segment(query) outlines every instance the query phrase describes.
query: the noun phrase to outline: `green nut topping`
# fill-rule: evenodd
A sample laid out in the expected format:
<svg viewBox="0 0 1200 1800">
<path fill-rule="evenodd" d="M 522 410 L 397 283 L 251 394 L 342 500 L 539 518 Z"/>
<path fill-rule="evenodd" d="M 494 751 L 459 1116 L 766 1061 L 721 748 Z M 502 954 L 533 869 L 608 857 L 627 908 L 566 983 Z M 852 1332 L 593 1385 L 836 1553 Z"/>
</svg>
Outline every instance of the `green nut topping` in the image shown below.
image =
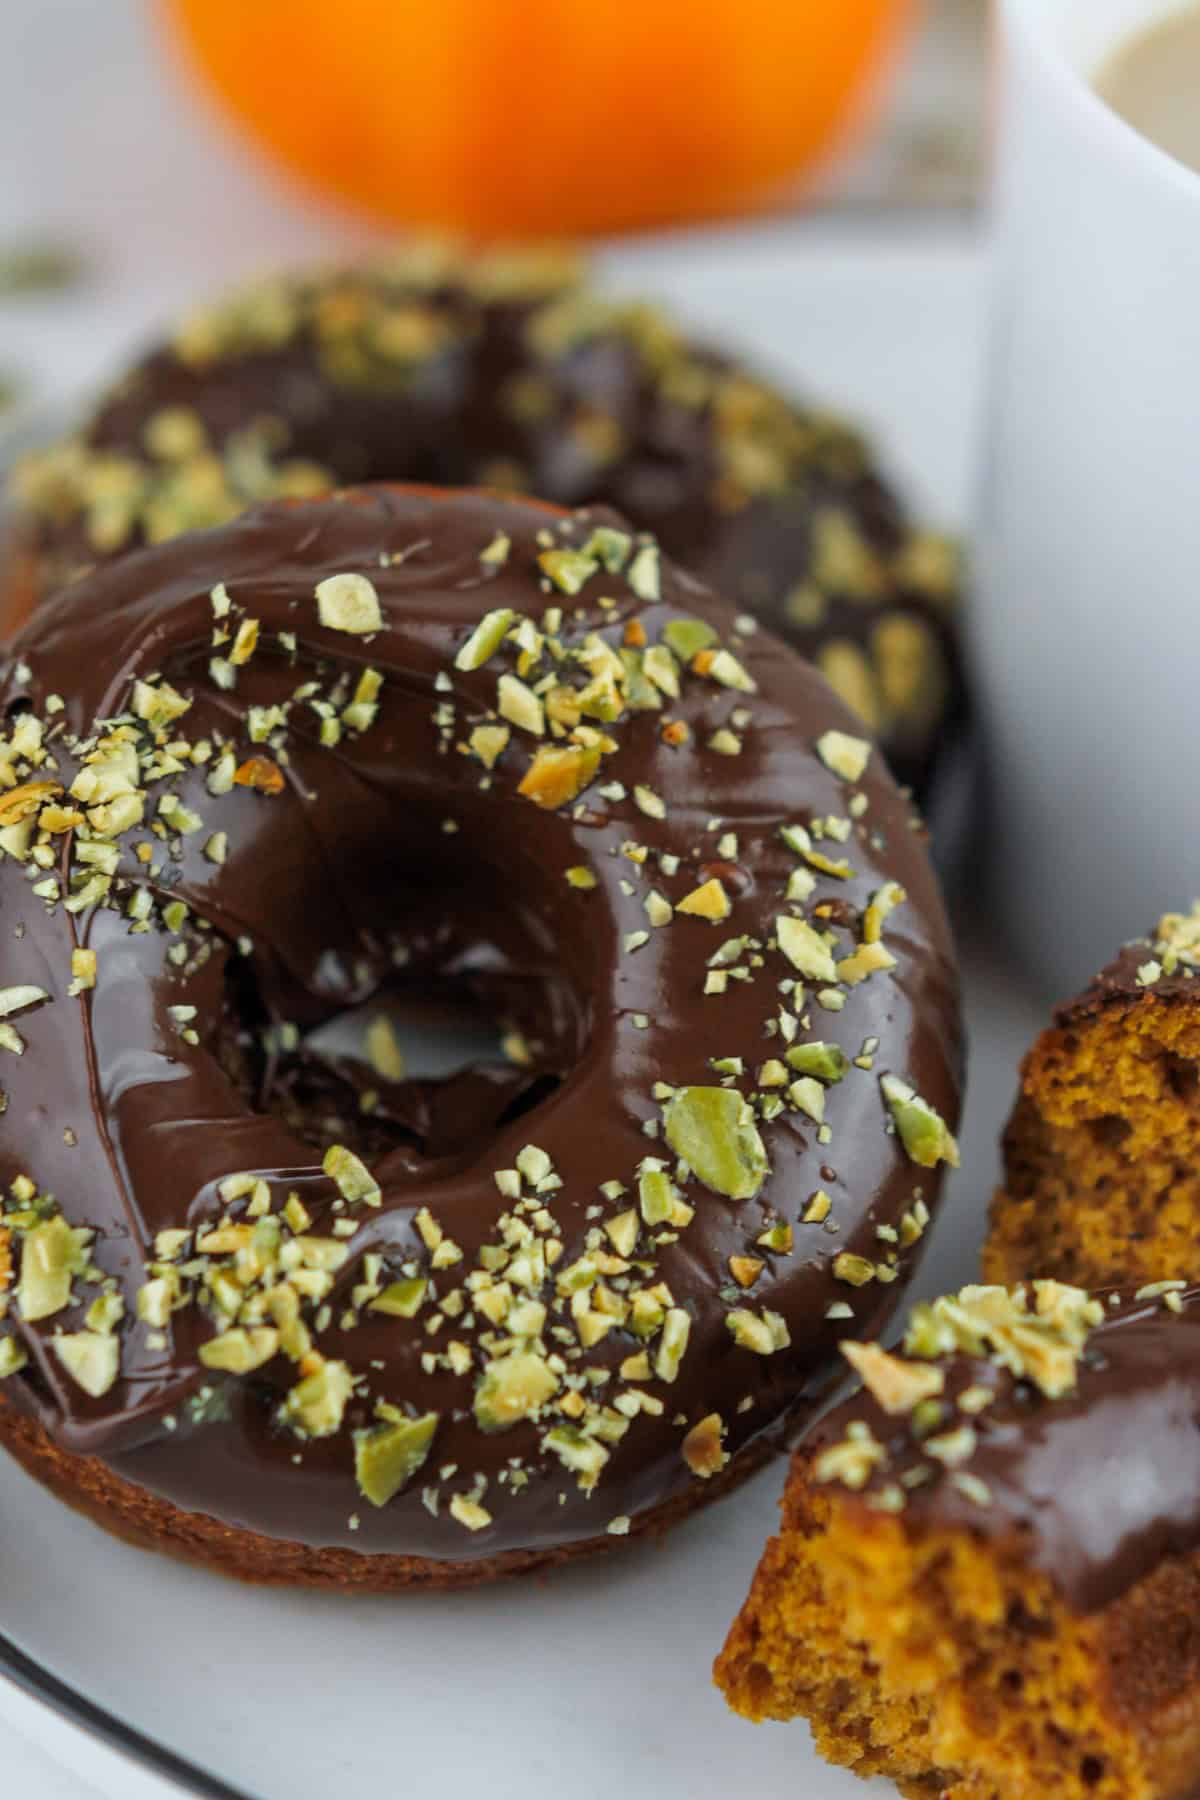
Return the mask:
<svg viewBox="0 0 1200 1800">
<path fill-rule="evenodd" d="M 369 1310 L 397 1317 L 410 1318 L 415 1316 L 424 1298 L 428 1284 L 424 1278 L 414 1277 L 390 1283 L 370 1302 Z"/>
<path fill-rule="evenodd" d="M 857 782 L 865 771 L 872 749 L 870 742 L 836 730 L 827 730 L 817 741 L 816 748 L 821 760 L 830 770 L 849 782 Z"/>
<path fill-rule="evenodd" d="M 747 1349 L 758 1355 L 767 1356 L 788 1347 L 791 1340 L 785 1320 L 777 1313 L 764 1308 L 760 1316 L 749 1310 L 738 1308 L 730 1311 L 726 1316 L 726 1324 L 739 1348 Z"/>
<path fill-rule="evenodd" d="M 838 979 L 835 960 L 823 936 L 805 921 L 784 913 L 776 918 L 776 934 L 781 951 L 800 973 L 814 980 L 835 983 Z"/>
<path fill-rule="evenodd" d="M 320 622 L 327 628 L 353 635 L 368 635 L 381 629 L 383 621 L 377 590 L 366 576 L 353 572 L 331 575 L 316 585 L 315 591 Z"/>
<path fill-rule="evenodd" d="M 654 1362 L 654 1373 L 661 1381 L 674 1383 L 677 1376 L 690 1339 L 691 1319 L 685 1308 L 673 1307 L 666 1312 Z"/>
<path fill-rule="evenodd" d="M 341 1145 L 332 1145 L 325 1153 L 322 1166 L 325 1174 L 335 1182 L 343 1199 L 352 1203 L 360 1201 L 369 1206 L 379 1206 L 381 1202 L 381 1191 L 367 1167 L 353 1152 Z"/>
<path fill-rule="evenodd" d="M 603 1445 L 573 1426 L 559 1426 L 548 1432 L 543 1440 L 543 1447 L 556 1455 L 566 1468 L 576 1474 L 579 1486 L 585 1493 L 594 1487 L 609 1456 Z"/>
<path fill-rule="evenodd" d="M 638 1180 L 639 1204 L 642 1218 L 647 1225 L 665 1224 L 671 1217 L 675 1199 L 675 1194 L 671 1181 L 665 1172 L 660 1169 L 644 1169 Z"/>
<path fill-rule="evenodd" d="M 439 1413 L 431 1412 L 414 1419 L 408 1418 L 397 1409 L 381 1402 L 377 1407 L 380 1425 L 354 1433 L 356 1481 L 360 1492 L 374 1506 L 383 1507 L 407 1484 L 426 1461 L 440 1418 Z"/>
<path fill-rule="evenodd" d="M 80 1235 L 59 1215 L 34 1227 L 24 1238 L 17 1296 L 22 1317 L 30 1322 L 53 1316 L 70 1302 L 73 1276 L 82 1270 L 85 1258 Z"/>
<path fill-rule="evenodd" d="M 658 601 L 661 591 L 659 553 L 657 545 L 651 542 L 643 545 L 637 552 L 629 569 L 627 577 L 630 587 L 637 597 L 646 602 Z"/>
<path fill-rule="evenodd" d="M 461 671 L 469 672 L 482 667 L 501 646 L 508 631 L 516 616 L 511 608 L 498 608 L 485 615 L 455 656 L 455 667 Z"/>
<path fill-rule="evenodd" d="M 279 1332 L 271 1327 L 242 1328 L 236 1327 L 214 1337 L 201 1345 L 198 1352 L 200 1360 L 206 1367 L 239 1375 L 244 1375 L 265 1364 L 279 1351 Z"/>
<path fill-rule="evenodd" d="M 667 621 L 662 630 L 662 639 L 678 659 L 686 665 L 701 651 L 718 643 L 718 635 L 714 628 L 705 622 L 697 619 L 680 618 Z"/>
<path fill-rule="evenodd" d="M 810 1076 L 827 1083 L 835 1083 L 842 1080 L 850 1068 L 850 1061 L 843 1051 L 836 1045 L 824 1042 L 812 1042 L 807 1044 L 791 1046 L 786 1052 L 786 1060 L 791 1067 L 803 1075 Z"/>
<path fill-rule="evenodd" d="M 477 1386 L 474 1404 L 475 1418 L 481 1429 L 489 1433 L 507 1429 L 526 1418 L 535 1417 L 558 1390 L 560 1380 L 543 1357 L 533 1351 L 517 1350 L 490 1361 Z"/>
<path fill-rule="evenodd" d="M 102 1397 L 114 1384 L 119 1373 L 120 1359 L 120 1341 L 114 1336 L 82 1331 L 53 1337 L 51 1343 L 61 1364 L 77 1385 L 94 1398 Z"/>
<path fill-rule="evenodd" d="M 880 1087 L 896 1126 L 897 1131 L 908 1157 L 920 1166 L 931 1168 L 943 1160 L 952 1167 L 959 1167 L 959 1153 L 956 1141 L 939 1114 L 906 1083 L 894 1074 L 881 1076 Z"/>
<path fill-rule="evenodd" d="M 578 594 L 600 565 L 595 557 L 582 550 L 563 547 L 544 551 L 537 558 L 542 571 L 560 591 L 572 596 Z"/>
<path fill-rule="evenodd" d="M 19 1342 L 12 1336 L 0 1337 L 0 1381 L 20 1371 L 27 1363 L 27 1354 Z"/>
<path fill-rule="evenodd" d="M 596 559 L 609 573 L 619 573 L 628 557 L 632 544 L 632 539 L 628 534 L 612 527 L 601 526 L 594 529 L 583 547 L 583 554 Z"/>
<path fill-rule="evenodd" d="M 700 1181 L 713 1191 L 735 1200 L 749 1199 L 757 1194 L 769 1170 L 765 1149 L 750 1106 L 736 1089 L 695 1086 L 680 1089 L 664 1107 L 663 1123 L 667 1142 Z"/>
<path fill-rule="evenodd" d="M 50 998 L 46 990 L 38 986 L 27 984 L 17 984 L 0 990 L 0 1018 L 6 1018 L 33 1006 L 39 1005 Z"/>
<path fill-rule="evenodd" d="M 333 1435 L 340 1428 L 353 1385 L 353 1376 L 344 1361 L 325 1361 L 313 1374 L 304 1378 L 289 1391 L 284 1404 L 284 1417 L 294 1430 L 304 1436 L 321 1437 Z"/>
</svg>

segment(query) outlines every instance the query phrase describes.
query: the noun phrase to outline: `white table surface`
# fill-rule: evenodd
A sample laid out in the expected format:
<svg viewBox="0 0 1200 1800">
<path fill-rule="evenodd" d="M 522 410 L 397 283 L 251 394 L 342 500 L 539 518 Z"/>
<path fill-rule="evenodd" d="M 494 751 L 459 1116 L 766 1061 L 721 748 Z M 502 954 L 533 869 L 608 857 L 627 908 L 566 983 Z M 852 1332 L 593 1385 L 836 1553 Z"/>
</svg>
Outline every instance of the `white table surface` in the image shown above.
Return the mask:
<svg viewBox="0 0 1200 1800">
<path fill-rule="evenodd" d="M 161 318 L 187 300 L 265 262 L 354 246 L 363 234 L 346 222 L 290 202 L 215 132 L 211 122 L 156 65 L 146 10 L 127 0 L 3 0 L 4 57 L 0 58 L 0 241 L 50 228 L 92 248 L 96 277 L 77 294 L 0 304 L 0 364 L 27 375 L 33 402 L 55 404 L 95 383 Z M 946 521 L 962 521 L 969 511 L 978 410 L 984 276 L 980 252 L 963 232 L 857 235 L 843 224 L 760 227 L 725 240 L 704 234 L 640 243 L 608 258 L 614 280 L 674 298 L 704 325 L 745 336 L 745 295 L 754 292 L 776 328 L 761 335 L 760 352 L 881 431 L 888 457 L 922 504 Z M 966 1271 L 994 1161 L 994 1133 L 1011 1087 L 1013 1059 L 1035 1013 L 994 970 L 977 978 L 976 1094 L 966 1136 L 968 1177 L 960 1178 L 958 1217 L 943 1227 L 932 1267 Z M 0 1717 L 5 1723 L 3 1792 L 29 1800 L 136 1800 L 170 1790 L 121 1766 L 97 1746 L 0 1681 Z M 0 1625 L 7 1625 L 5 1581 L 0 1580 Z M 55 130 L 44 128 L 52 98 Z"/>
</svg>

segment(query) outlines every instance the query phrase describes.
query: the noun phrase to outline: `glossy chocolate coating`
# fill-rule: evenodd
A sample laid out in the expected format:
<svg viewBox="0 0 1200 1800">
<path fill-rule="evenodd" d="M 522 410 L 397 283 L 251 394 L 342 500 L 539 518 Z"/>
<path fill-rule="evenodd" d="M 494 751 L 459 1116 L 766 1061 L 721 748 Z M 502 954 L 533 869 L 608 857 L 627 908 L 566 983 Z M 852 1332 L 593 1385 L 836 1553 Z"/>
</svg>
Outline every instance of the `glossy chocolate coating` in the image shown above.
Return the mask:
<svg viewBox="0 0 1200 1800">
<path fill-rule="evenodd" d="M 1159 959 L 1166 948 L 1162 940 L 1152 936 L 1128 942 L 1078 995 L 1055 1009 L 1054 1022 L 1061 1030 L 1082 1023 L 1110 1006 L 1127 1007 L 1149 1000 L 1194 1002 L 1200 993 L 1197 965 L 1193 953 L 1187 959 L 1174 962 L 1167 973 Z"/>
<path fill-rule="evenodd" d="M 82 1393 L 51 1353 L 52 1332 L 79 1328 L 82 1306 L 32 1326 L 9 1311 L 31 1361 L 8 1385 L 66 1448 L 103 1455 L 123 1475 L 182 1506 L 281 1538 L 453 1560 L 592 1537 L 687 1490 L 695 1479 L 679 1452 L 687 1426 L 719 1412 L 731 1454 L 760 1439 L 827 1378 L 839 1336 L 876 1334 L 904 1284 L 835 1280 L 830 1259 L 845 1249 L 880 1258 L 876 1226 L 896 1226 L 918 1195 L 935 1204 L 938 1173 L 911 1163 L 889 1126 L 878 1077 L 900 1073 L 954 1126 L 961 1070 L 957 986 L 948 928 L 920 835 L 877 752 L 856 784 L 840 779 L 813 751 L 820 733 L 852 723 L 816 674 L 766 632 L 737 638 L 732 609 L 664 562 L 660 598 L 638 598 L 623 575 L 597 573 L 573 599 L 550 589 L 534 565 L 545 545 L 582 545 L 611 514 L 566 515 L 493 497 L 375 488 L 331 500 L 263 506 L 227 526 L 129 555 L 56 595 L 27 626 L 0 673 L 0 706 L 47 716 L 59 780 L 69 789 L 79 760 L 65 745 L 126 708 L 134 678 L 158 672 L 193 703 L 178 728 L 192 741 L 224 735 L 247 757 L 246 708 L 286 702 L 300 683 L 372 667 L 384 675 L 376 720 L 327 749 L 303 706 L 263 753 L 286 762 L 283 792 L 209 792 L 204 765 L 149 788 L 148 825 L 160 794 L 173 790 L 204 822 L 184 836 L 126 833 L 112 905 L 70 914 L 34 895 L 26 865 L 0 860 L 3 982 L 43 986 L 52 999 L 17 1018 L 26 1051 L 4 1059 L 0 1178 L 28 1174 L 74 1224 L 96 1228 L 95 1260 L 126 1294 L 120 1378 L 100 1399 Z M 808 908 L 830 899 L 840 955 L 855 948 L 860 911 L 888 877 L 908 894 L 886 922 L 895 967 L 846 988 L 842 1011 L 821 1011 L 808 988 L 809 1036 L 875 1055 L 828 1091 L 829 1142 L 796 1110 L 760 1127 L 772 1170 L 755 1198 L 734 1202 L 690 1179 L 682 1190 L 696 1218 L 655 1253 L 656 1274 L 692 1321 L 678 1380 L 625 1383 L 612 1372 L 642 1345 L 623 1327 L 567 1358 L 570 1372 L 596 1369 L 603 1397 L 639 1385 L 664 1403 L 635 1417 L 590 1495 L 540 1445 L 544 1422 L 484 1434 L 471 1412 L 485 1321 L 448 1316 L 439 1329 L 361 1309 L 353 1326 L 340 1323 L 366 1253 L 430 1265 L 414 1216 L 427 1206 L 464 1258 L 434 1277 L 440 1296 L 461 1283 L 506 1208 L 493 1179 L 530 1142 L 546 1150 L 564 1185 L 547 1197 L 568 1267 L 603 1220 L 637 1202 L 636 1165 L 663 1145 L 644 1129 L 662 1115 L 653 1084 L 717 1083 L 710 1058 L 743 1057 L 746 1078 L 780 1046 L 765 1030 L 794 971 L 774 948 L 750 979 L 705 996 L 707 959 L 735 933 L 769 939 L 797 858 L 778 838 L 780 822 L 846 815 L 851 794 L 866 796 L 847 843 L 822 842 L 854 865 L 849 880 L 820 877 Z M 319 1348 L 365 1378 L 335 1436 L 300 1440 L 274 1419 L 296 1370 L 280 1355 L 246 1379 L 214 1377 L 197 1359 L 215 1325 L 197 1305 L 175 1312 L 161 1348 L 133 1306 L 156 1232 L 221 1216 L 217 1183 L 235 1171 L 264 1175 L 276 1211 L 294 1191 L 326 1232 L 338 1197 L 311 1145 L 278 1110 L 287 1062 L 262 1076 L 257 1106 L 230 1072 L 230 971 L 246 968 L 271 1025 L 314 1026 L 394 982 L 399 951 L 405 979 L 477 978 L 507 989 L 502 1005 L 534 1044 L 534 1070 L 562 1078 L 549 1099 L 497 1128 L 492 1097 L 430 1154 L 420 1105 L 388 1155 L 370 1155 L 384 1204 L 350 1211 L 358 1224 Z M 681 616 L 710 622 L 758 685 L 751 695 L 685 674 L 679 701 L 619 718 L 600 775 L 575 804 L 545 810 L 515 791 L 536 741 L 515 730 L 491 777 L 456 747 L 495 705 L 497 675 L 516 666 L 511 644 L 473 673 L 455 670 L 454 656 L 485 612 L 505 606 L 538 618 L 560 604 L 564 645 L 598 631 L 615 646 Z M 355 1491 L 351 1435 L 380 1399 L 442 1414 L 430 1462 L 409 1488 L 378 1510 Z M 727 1323 L 730 1255 L 751 1253 L 766 1265 L 741 1304 L 785 1318 L 791 1348 L 760 1356 L 734 1344 Z M 347 570 L 370 576 L 384 628 L 366 640 L 318 623 L 315 584 Z M 259 646 L 227 692 L 211 678 L 212 589 L 223 582 L 234 611 L 260 621 Z M 675 901 L 717 873 L 734 901 L 723 925 L 681 914 L 640 942 L 651 885 Z M 155 912 L 131 931 L 127 896 L 141 886 L 190 909 L 182 930 Z M 473 1534 L 446 1513 L 451 1495 L 480 1492 L 493 1522 Z M 98 952 L 95 990 L 67 997 L 74 943 Z M 793 1253 L 755 1251 L 755 1237 L 775 1218 L 794 1224 Z M 837 1231 L 798 1222 L 817 1187 L 831 1194 Z M 744 707 L 740 755 L 716 754 L 707 739 Z M 465 1374 L 422 1362 L 455 1338 L 473 1352 Z M 222 1389 L 230 1416 L 195 1424 L 195 1395 Z M 660 731 L 668 715 L 688 722 L 691 741 L 674 747 Z M 661 820 L 635 801 L 642 784 L 665 803 Z M 224 863 L 204 854 L 212 832 L 229 834 Z M 169 1007 L 195 1006 L 192 1044 Z M 511 541 L 506 561 L 480 560 L 501 534 Z M 582 865 L 598 879 L 590 892 L 564 879 Z M 530 1477 L 522 1489 L 504 1485 L 512 1457 Z M 598 1186 L 615 1178 L 631 1190 L 610 1203 Z M 645 866 L 621 852 L 630 842 L 652 848 Z M 737 833 L 736 858 L 716 852 L 725 832 Z M 851 1319 L 825 1319 L 833 1301 L 849 1303 Z M 441 1491 L 437 1517 L 421 1501 L 426 1487 Z M 133 853 L 138 841 L 153 846 L 150 872 Z M 906 1278 L 915 1252 L 893 1257 Z"/>
<path fill-rule="evenodd" d="M 771 626 L 819 666 L 882 744 L 896 776 L 923 800 L 937 759 L 962 726 L 962 683 L 956 619 L 959 572 L 949 547 L 913 529 L 859 437 L 841 422 L 791 400 L 731 357 L 688 341 L 671 319 L 647 306 L 613 301 L 582 285 L 570 259 L 450 259 L 417 252 L 368 267 L 270 282 L 187 319 L 104 398 L 78 442 L 32 460 L 16 491 L 50 586 L 115 549 L 227 518 L 252 501 L 363 481 L 395 480 L 517 489 L 567 506 L 606 503 L 658 537 L 667 552 Z"/>
<path fill-rule="evenodd" d="M 1092 1332 L 1080 1360 L 1076 1391 L 1053 1401 L 984 1358 L 959 1355 L 938 1360 L 946 1376 L 945 1401 L 952 1403 L 966 1388 L 981 1386 L 996 1394 L 995 1402 L 970 1418 L 979 1442 L 965 1469 L 986 1484 L 991 1500 L 982 1506 L 956 1487 L 951 1474 L 925 1451 L 907 1416 L 890 1417 L 866 1391 L 842 1403 L 806 1435 L 803 1448 L 815 1452 L 844 1438 L 848 1422 L 861 1419 L 889 1452 L 888 1466 L 872 1476 L 866 1495 L 921 1465 L 932 1477 L 908 1493 L 903 1517 L 914 1530 L 949 1528 L 1000 1541 L 1053 1580 L 1076 1611 L 1086 1614 L 1105 1608 L 1169 1557 L 1200 1550 L 1200 1287 L 1181 1292 L 1178 1315 L 1153 1298 L 1116 1305 Z M 947 1424 L 956 1423 L 952 1405 L 946 1406 Z"/>
</svg>

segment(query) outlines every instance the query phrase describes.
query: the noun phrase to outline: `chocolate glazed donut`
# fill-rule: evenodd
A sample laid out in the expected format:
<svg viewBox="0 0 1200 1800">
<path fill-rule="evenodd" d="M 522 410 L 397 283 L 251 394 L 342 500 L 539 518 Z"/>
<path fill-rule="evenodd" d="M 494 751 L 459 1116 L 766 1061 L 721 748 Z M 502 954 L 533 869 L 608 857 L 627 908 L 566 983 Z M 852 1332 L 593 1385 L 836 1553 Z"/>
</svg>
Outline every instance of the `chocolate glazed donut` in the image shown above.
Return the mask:
<svg viewBox="0 0 1200 1800">
<path fill-rule="evenodd" d="M 521 490 L 570 506 L 601 501 L 657 535 L 663 548 L 813 659 L 884 749 L 895 775 L 923 800 L 961 725 L 962 691 L 956 619 L 960 580 L 956 554 L 945 540 L 912 527 L 858 435 L 825 413 L 800 405 L 731 357 L 690 341 L 664 312 L 600 295 L 563 254 L 458 255 L 426 246 L 361 267 L 275 279 L 196 311 L 104 396 L 83 432 L 24 463 L 13 487 L 26 578 L 44 592 L 104 555 L 232 517 L 249 503 L 367 481 L 415 481 Z M 10 559 L 9 586 L 22 582 L 21 557 Z"/>
<path fill-rule="evenodd" d="M 776 1428 L 827 1379 L 839 1338 L 877 1334 L 910 1272 L 954 1144 L 961 1046 L 952 947 L 919 832 L 881 760 L 816 674 L 603 510 L 569 514 L 489 496 L 390 488 L 254 509 L 229 525 L 132 554 L 66 589 L 39 610 L 1 669 L 0 920 L 3 924 L 0 1288 L 4 1440 L 36 1473 L 116 1530 L 257 1579 L 374 1587 L 473 1580 L 552 1561 L 668 1521 L 755 1467 Z M 440 1084 L 407 1078 L 386 1007 L 429 986 L 471 996 L 498 1021 L 505 1049 Z M 366 1009 L 365 1049 L 327 1051 L 312 1034 L 349 1010 Z"/>
</svg>

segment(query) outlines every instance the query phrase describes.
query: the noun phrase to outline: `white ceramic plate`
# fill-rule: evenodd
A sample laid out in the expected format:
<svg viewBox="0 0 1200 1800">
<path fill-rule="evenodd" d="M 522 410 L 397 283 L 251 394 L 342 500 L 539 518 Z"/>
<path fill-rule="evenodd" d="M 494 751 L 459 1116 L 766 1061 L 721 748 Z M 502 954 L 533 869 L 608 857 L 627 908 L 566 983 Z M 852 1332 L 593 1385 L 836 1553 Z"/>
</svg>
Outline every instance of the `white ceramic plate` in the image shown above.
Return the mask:
<svg viewBox="0 0 1200 1800">
<path fill-rule="evenodd" d="M 212 1778 L 176 1769 L 155 1779 L 130 1743 L 129 1760 L 60 1727 L 51 1747 L 95 1789 L 122 1799 L 187 1792 L 304 1800 L 433 1791 L 442 1800 L 463 1800 L 485 1786 L 490 1800 L 607 1800 L 613 1795 L 688 1800 L 705 1791 L 842 1800 L 864 1791 L 850 1776 L 820 1764 L 802 1726 L 753 1728 L 730 1715 L 710 1682 L 710 1666 L 774 1523 L 783 1466 L 770 1468 L 732 1499 L 682 1526 L 661 1549 L 636 1549 L 546 1579 L 464 1595 L 348 1599 L 255 1591 L 140 1553 L 101 1535 L 5 1463 L 0 1468 L 0 1627 L 21 1654 L 24 1683 L 69 1714 L 79 1702 L 47 1685 L 55 1680 Z M 934 515 L 954 523 L 966 516 L 973 456 L 983 281 L 979 254 L 962 242 L 863 249 L 827 238 L 768 239 L 691 238 L 610 259 L 614 280 L 661 294 L 877 429 L 892 467 Z M 995 1170 L 995 1137 L 1011 1099 L 1016 1058 L 1038 1024 L 1039 1009 L 1010 972 L 975 954 L 968 961 L 975 1044 L 963 1171 L 954 1181 L 920 1284 L 924 1293 L 968 1279 Z M 40 1719 L 0 1681 L 0 1711 Z"/>
</svg>

